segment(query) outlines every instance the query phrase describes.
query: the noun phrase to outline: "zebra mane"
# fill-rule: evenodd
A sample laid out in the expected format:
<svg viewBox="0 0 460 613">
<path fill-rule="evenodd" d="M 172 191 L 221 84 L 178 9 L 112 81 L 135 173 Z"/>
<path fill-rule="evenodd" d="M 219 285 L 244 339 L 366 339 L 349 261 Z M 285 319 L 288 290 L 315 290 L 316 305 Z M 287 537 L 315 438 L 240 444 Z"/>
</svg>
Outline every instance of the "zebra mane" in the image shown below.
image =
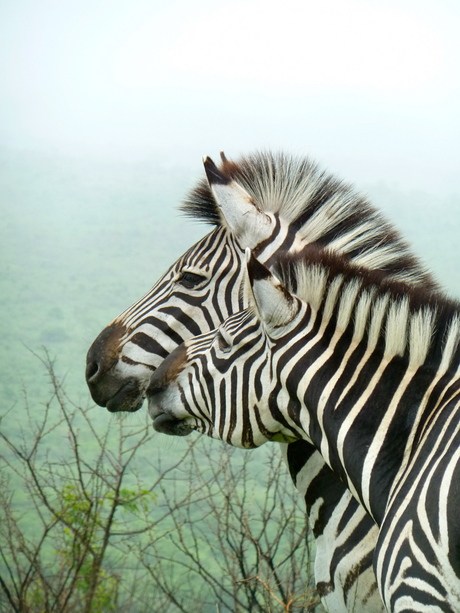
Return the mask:
<svg viewBox="0 0 460 613">
<path fill-rule="evenodd" d="M 237 162 L 232 162 L 222 156 L 221 171 L 244 187 L 259 208 L 265 212 L 276 214 L 290 225 L 291 231 L 295 233 L 307 244 L 312 244 L 343 254 L 361 266 L 380 270 L 400 281 L 422 284 L 433 289 L 437 287 L 430 275 L 411 253 L 399 234 L 378 211 L 348 185 L 319 169 L 317 165 L 307 158 L 267 152 L 244 157 Z M 191 191 L 181 209 L 187 216 L 218 226 L 223 226 L 219 210 L 207 181 L 203 180 Z"/>
<path fill-rule="evenodd" d="M 349 330 L 357 344 L 365 337 L 370 348 L 380 347 L 388 359 L 398 356 L 407 356 L 411 365 L 415 368 L 428 361 L 439 363 L 441 370 L 458 369 L 460 375 L 460 302 L 450 299 L 440 291 L 395 281 L 383 273 L 358 266 L 341 256 L 314 246 L 307 246 L 303 251 L 290 258 L 282 258 L 274 265 L 274 273 L 287 290 L 310 304 L 315 310 L 320 312 L 325 326 L 330 320 L 335 320 L 337 327 L 343 330 Z"/>
</svg>

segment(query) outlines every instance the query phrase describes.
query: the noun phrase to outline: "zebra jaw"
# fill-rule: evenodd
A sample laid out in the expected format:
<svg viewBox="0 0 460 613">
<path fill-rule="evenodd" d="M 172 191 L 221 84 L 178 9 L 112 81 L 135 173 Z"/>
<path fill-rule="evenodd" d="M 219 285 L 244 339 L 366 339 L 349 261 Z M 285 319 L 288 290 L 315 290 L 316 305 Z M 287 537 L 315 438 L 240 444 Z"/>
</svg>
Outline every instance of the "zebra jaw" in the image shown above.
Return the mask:
<svg viewBox="0 0 460 613">
<path fill-rule="evenodd" d="M 141 408 L 144 400 L 144 395 L 140 392 L 136 381 L 132 380 L 128 380 L 119 390 L 115 395 L 106 402 L 106 407 L 109 412 L 135 412 Z"/>
<path fill-rule="evenodd" d="M 186 424 L 185 420 L 176 418 L 169 414 L 162 412 L 153 418 L 153 426 L 156 431 L 165 434 L 175 436 L 188 436 L 194 429 L 194 428 Z M 149 406 L 149 412 L 152 417 L 152 413 Z"/>
<path fill-rule="evenodd" d="M 148 411 L 153 423 L 154 430 L 161 433 L 173 436 L 187 436 L 197 428 L 190 424 L 189 415 L 181 418 L 175 416 L 163 408 L 166 404 L 165 397 L 166 392 L 163 390 L 158 392 L 153 392 L 147 395 L 148 403 Z"/>
</svg>

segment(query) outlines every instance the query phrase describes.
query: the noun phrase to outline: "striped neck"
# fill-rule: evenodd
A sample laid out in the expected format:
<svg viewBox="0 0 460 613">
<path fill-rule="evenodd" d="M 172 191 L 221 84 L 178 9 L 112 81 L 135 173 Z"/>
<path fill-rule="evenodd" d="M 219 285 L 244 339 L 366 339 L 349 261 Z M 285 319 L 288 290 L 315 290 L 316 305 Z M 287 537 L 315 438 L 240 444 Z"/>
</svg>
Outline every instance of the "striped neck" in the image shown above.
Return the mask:
<svg viewBox="0 0 460 613">
<path fill-rule="evenodd" d="M 455 373 L 459 368 L 460 354 L 460 303 L 450 299 L 441 293 L 414 286 L 396 282 L 381 273 L 354 265 L 348 260 L 335 254 L 309 246 L 294 257 L 281 259 L 274 268 L 275 273 L 287 290 L 309 305 L 322 328 L 328 327 L 336 334 L 347 335 L 354 344 L 366 341 L 368 353 L 381 352 L 382 359 L 403 358 L 410 368 L 431 367 Z"/>
<path fill-rule="evenodd" d="M 373 274 L 332 258 L 326 263 L 322 254 L 316 261 L 281 264 L 277 271 L 284 285 L 304 302 L 295 324 L 279 341 L 279 360 L 276 367 L 290 398 L 289 417 L 300 431 L 304 431 L 319 449 L 325 459 L 348 483 L 350 488 L 377 520 L 381 517 L 396 476 L 411 458 L 428 427 L 430 417 L 437 406 L 440 384 L 446 387 L 443 403 L 456 397 L 460 384 L 460 305 L 440 295 L 385 281 L 377 285 Z"/>
</svg>

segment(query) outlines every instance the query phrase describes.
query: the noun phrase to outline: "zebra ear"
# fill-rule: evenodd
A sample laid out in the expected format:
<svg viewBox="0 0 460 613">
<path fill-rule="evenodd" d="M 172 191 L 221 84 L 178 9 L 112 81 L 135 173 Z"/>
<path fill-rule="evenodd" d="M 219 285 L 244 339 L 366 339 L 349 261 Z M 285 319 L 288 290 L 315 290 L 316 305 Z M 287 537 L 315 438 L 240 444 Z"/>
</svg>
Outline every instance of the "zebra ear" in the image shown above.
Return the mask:
<svg viewBox="0 0 460 613">
<path fill-rule="evenodd" d="M 278 280 L 263 264 L 259 262 L 250 249 L 246 249 L 246 258 L 249 282 L 260 317 L 269 329 L 272 334 L 276 329 L 279 333 L 281 328 L 289 323 L 294 319 L 298 312 L 298 300 L 291 294 L 286 289 Z"/>
<path fill-rule="evenodd" d="M 208 181 L 221 214 L 222 219 L 227 228 L 238 238 L 242 248 L 254 247 L 262 240 L 270 235 L 273 221 L 267 214 L 260 210 L 246 190 L 230 177 L 219 170 L 210 157 L 204 157 L 204 165 Z"/>
</svg>

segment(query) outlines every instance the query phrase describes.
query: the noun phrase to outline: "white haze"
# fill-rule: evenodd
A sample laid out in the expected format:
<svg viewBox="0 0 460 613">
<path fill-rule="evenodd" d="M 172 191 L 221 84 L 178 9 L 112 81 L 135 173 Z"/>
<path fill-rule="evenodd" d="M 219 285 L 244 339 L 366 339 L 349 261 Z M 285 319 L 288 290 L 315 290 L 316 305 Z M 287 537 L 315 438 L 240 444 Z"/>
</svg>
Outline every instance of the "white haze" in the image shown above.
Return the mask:
<svg viewBox="0 0 460 613">
<path fill-rule="evenodd" d="M 334 0 L 270 0 L 214 1 L 207 0 L 121 1 L 3 0 L 0 6 L 1 74 L 0 107 L 0 145 L 92 157 L 132 160 L 161 156 L 169 161 L 199 169 L 201 157 L 224 149 L 230 157 L 256 149 L 271 148 L 310 154 L 333 171 L 361 186 L 379 182 L 404 189 L 420 189 L 443 195 L 458 192 L 458 172 L 460 157 L 460 70 L 460 5 L 458 1 Z"/>
</svg>

